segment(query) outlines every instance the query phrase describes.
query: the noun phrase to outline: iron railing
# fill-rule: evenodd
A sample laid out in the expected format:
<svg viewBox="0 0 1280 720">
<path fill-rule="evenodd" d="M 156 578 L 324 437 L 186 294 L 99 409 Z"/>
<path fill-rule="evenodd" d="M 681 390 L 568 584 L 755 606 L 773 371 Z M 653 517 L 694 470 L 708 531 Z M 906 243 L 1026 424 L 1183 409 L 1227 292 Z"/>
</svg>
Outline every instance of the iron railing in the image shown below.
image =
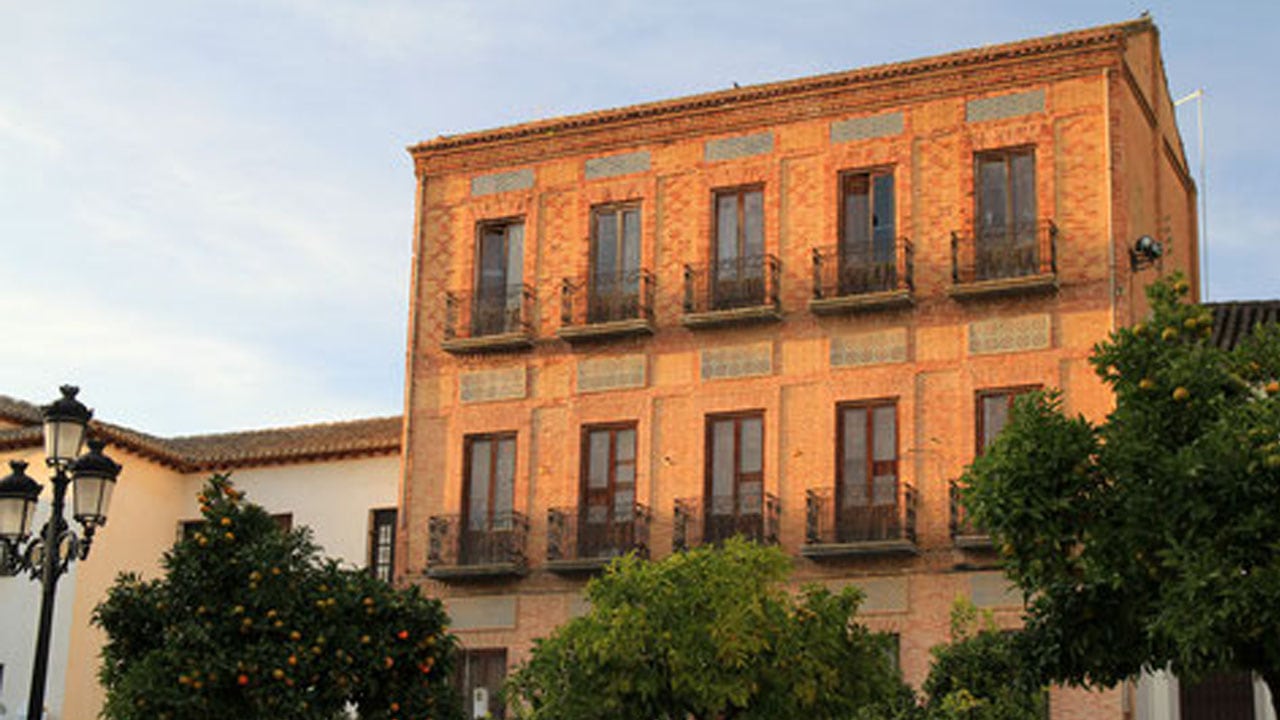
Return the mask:
<svg viewBox="0 0 1280 720">
<path fill-rule="evenodd" d="M 989 532 L 971 517 L 963 502 L 962 493 L 963 488 L 959 483 L 952 481 L 949 487 L 950 511 L 950 533 L 953 540 L 960 539 L 966 539 L 972 542 L 989 542 Z"/>
<path fill-rule="evenodd" d="M 766 254 L 729 259 L 703 266 L 686 265 L 684 271 L 684 313 L 689 314 L 722 311 L 753 307 L 779 307 L 780 263 L 775 256 Z"/>
<path fill-rule="evenodd" d="M 602 518 L 589 517 L 586 507 L 570 507 L 552 508 L 548 510 L 547 560 L 551 562 L 600 559 L 605 560 L 635 552 L 642 557 L 648 557 L 650 516 L 648 508 L 638 503 L 618 510 L 613 508 L 604 509 L 607 516 Z"/>
<path fill-rule="evenodd" d="M 428 569 L 502 565 L 526 566 L 526 547 L 529 525 L 527 518 L 519 512 L 495 514 L 492 518 L 467 519 L 459 515 L 434 516 L 429 519 Z"/>
<path fill-rule="evenodd" d="M 952 263 L 952 281 L 956 284 L 1016 278 L 1037 275 L 1057 275 L 1057 242 L 1058 230 L 1052 220 L 1012 223 L 1002 226 L 978 228 L 972 236 L 953 232 L 951 241 Z"/>
<path fill-rule="evenodd" d="M 446 340 L 464 339 L 507 334 L 532 335 L 534 292 L 528 285 L 519 284 L 489 291 L 480 291 L 471 293 L 457 292 L 446 292 L 446 306 L 444 332 Z"/>
<path fill-rule="evenodd" d="M 893 504 L 869 504 L 841 508 L 836 506 L 834 490 L 830 488 L 813 489 L 806 492 L 806 544 L 849 544 L 901 540 L 915 543 L 918 494 L 912 485 L 903 483 L 901 487 L 900 496 Z"/>
<path fill-rule="evenodd" d="M 760 543 L 778 544 L 779 532 L 780 502 L 776 496 L 766 493 L 753 498 L 743 495 L 735 502 L 733 498 L 714 498 L 710 503 L 704 503 L 702 498 L 676 499 L 673 535 L 673 546 L 675 550 L 685 550 L 705 544 L 715 544 L 736 536 Z"/>
<path fill-rule="evenodd" d="M 635 270 L 622 273 L 596 275 L 578 280 L 567 278 L 563 280 L 561 291 L 561 320 L 563 326 L 579 326 L 631 320 L 652 320 L 655 282 L 652 274 L 646 270 Z"/>
<path fill-rule="evenodd" d="M 912 291 L 914 287 L 913 246 L 909 239 L 902 237 L 895 240 L 890 257 L 874 257 L 872 253 L 855 253 L 837 246 L 812 249 L 813 271 L 813 294 L 815 299 L 823 299 L 895 291 Z"/>
</svg>

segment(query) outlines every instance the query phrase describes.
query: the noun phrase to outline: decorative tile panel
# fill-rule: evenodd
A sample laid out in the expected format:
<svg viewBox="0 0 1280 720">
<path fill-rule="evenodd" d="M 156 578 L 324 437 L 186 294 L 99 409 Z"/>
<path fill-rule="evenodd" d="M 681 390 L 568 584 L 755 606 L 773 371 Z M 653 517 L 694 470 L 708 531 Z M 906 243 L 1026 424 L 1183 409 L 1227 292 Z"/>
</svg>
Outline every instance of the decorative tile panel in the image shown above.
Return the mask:
<svg viewBox="0 0 1280 720">
<path fill-rule="evenodd" d="M 1001 573 L 997 572 L 974 573 L 970 578 L 970 592 L 973 603 L 980 608 L 1005 607 L 1020 607 L 1023 603 L 1022 596 L 1015 586 Z"/>
<path fill-rule="evenodd" d="M 1040 89 L 1026 92 L 971 100 L 966 103 L 966 122 L 977 122 L 997 120 L 1045 111 L 1045 90 Z"/>
<path fill-rule="evenodd" d="M 735 159 L 768 153 L 773 150 L 773 135 L 770 131 L 757 134 L 712 140 L 707 141 L 704 147 L 704 156 L 706 161 L 713 162 Z"/>
<path fill-rule="evenodd" d="M 633 153 L 586 159 L 584 168 L 586 180 L 591 180 L 644 172 L 650 170 L 650 154 L 644 151 Z"/>
<path fill-rule="evenodd" d="M 994 318 L 969 324 L 969 352 L 975 355 L 1046 349 L 1051 346 L 1051 320 L 1049 314 L 1043 314 L 1009 318 Z"/>
<path fill-rule="evenodd" d="M 710 380 L 769 375 L 773 373 L 773 344 L 767 342 L 750 345 L 704 349 L 701 353 L 701 376 L 703 380 Z"/>
<path fill-rule="evenodd" d="M 906 328 L 895 328 L 887 330 L 853 335 L 832 337 L 830 348 L 830 364 L 834 367 L 858 366 L 906 362 L 908 358 L 908 341 Z"/>
<path fill-rule="evenodd" d="M 517 615 L 517 598 L 512 596 L 453 598 L 443 600 L 450 619 L 450 629 L 458 631 L 486 629 L 516 628 Z"/>
<path fill-rule="evenodd" d="M 834 144 L 858 140 L 863 140 L 898 135 L 904 133 L 904 117 L 902 112 L 891 113 L 861 118 L 856 118 L 833 122 L 830 129 L 830 141 Z"/>
<path fill-rule="evenodd" d="M 527 368 L 522 365 L 513 368 L 469 372 L 461 374 L 459 382 L 460 402 L 465 403 L 477 403 L 503 400 L 522 399 L 528 396 L 528 387 Z"/>
<path fill-rule="evenodd" d="M 827 586 L 836 593 L 848 586 L 855 586 L 864 593 L 865 599 L 858 612 L 867 613 L 905 612 L 909 610 L 908 580 L 904 577 L 870 577 L 851 580 L 829 582 Z"/>
<path fill-rule="evenodd" d="M 471 196 L 480 196 L 533 188 L 535 178 L 533 169 L 524 169 L 513 171 L 472 177 L 471 184 Z"/>
<path fill-rule="evenodd" d="M 641 388 L 645 386 L 647 365 L 645 355 L 640 354 L 606 358 L 585 359 L 578 362 L 577 387 L 579 393 L 596 392 L 622 389 Z"/>
</svg>

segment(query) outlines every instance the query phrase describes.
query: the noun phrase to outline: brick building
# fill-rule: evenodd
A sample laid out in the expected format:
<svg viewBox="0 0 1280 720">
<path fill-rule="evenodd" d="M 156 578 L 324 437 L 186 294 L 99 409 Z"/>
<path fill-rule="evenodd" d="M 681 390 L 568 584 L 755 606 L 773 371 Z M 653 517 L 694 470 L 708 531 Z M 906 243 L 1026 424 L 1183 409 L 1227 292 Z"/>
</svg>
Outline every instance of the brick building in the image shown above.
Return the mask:
<svg viewBox="0 0 1280 720">
<path fill-rule="evenodd" d="M 1112 402 L 1086 362 L 1092 346 L 1109 331 L 1145 314 L 1141 288 L 1158 274 L 1180 268 L 1197 288 L 1195 192 L 1174 120 L 1154 24 L 1141 20 L 913 61 L 439 138 L 412 147 L 418 185 L 404 474 L 397 574 L 446 599 L 467 653 L 467 685 L 493 687 L 538 638 L 582 609 L 583 582 L 612 556 L 635 549 L 654 557 L 737 533 L 779 544 L 795 558 L 795 583 L 856 584 L 866 592 L 865 623 L 898 634 L 901 669 L 913 684 L 925 678 L 929 647 L 947 640 L 949 606 L 963 594 L 1013 624 L 1022 600 L 1007 591 L 985 536 L 967 524 L 952 500 L 953 479 L 1003 424 L 1011 397 L 1032 387 L 1063 387 L 1068 410 L 1099 418 Z M 1097 694 L 1054 690 L 1053 717 L 1117 717 L 1134 706 L 1131 689 Z"/>
</svg>

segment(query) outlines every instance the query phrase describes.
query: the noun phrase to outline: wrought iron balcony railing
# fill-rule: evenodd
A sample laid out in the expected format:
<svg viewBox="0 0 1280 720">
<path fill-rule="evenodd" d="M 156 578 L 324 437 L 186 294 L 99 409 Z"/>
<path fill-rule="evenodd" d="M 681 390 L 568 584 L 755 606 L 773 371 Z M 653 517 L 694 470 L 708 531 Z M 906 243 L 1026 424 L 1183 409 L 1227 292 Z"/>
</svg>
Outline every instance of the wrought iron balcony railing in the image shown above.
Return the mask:
<svg viewBox="0 0 1280 720">
<path fill-rule="evenodd" d="M 680 551 L 706 544 L 716 544 L 735 536 L 739 536 L 758 543 L 777 544 L 779 537 L 780 502 L 776 496 L 767 493 L 753 497 L 740 496 L 735 504 L 734 498 L 715 498 L 705 504 L 702 498 L 676 499 L 673 535 L 673 549 Z"/>
<path fill-rule="evenodd" d="M 564 279 L 561 288 L 561 328 L 558 334 L 564 339 L 571 340 L 652 332 L 654 290 L 655 284 L 652 274 L 644 269 L 619 274 L 597 275 L 579 280 Z"/>
<path fill-rule="evenodd" d="M 919 495 L 911 484 L 900 484 L 899 496 L 893 504 L 872 504 L 837 507 L 834 490 L 830 488 L 808 490 L 806 494 L 806 545 L 802 553 L 808 556 L 823 556 L 909 552 L 916 552 L 916 519 Z"/>
<path fill-rule="evenodd" d="M 724 260 L 704 266 L 685 265 L 684 274 L 684 325 L 693 327 L 752 321 L 780 319 L 779 285 L 781 272 L 779 260 L 772 255 L 757 255 Z"/>
<path fill-rule="evenodd" d="M 429 575 L 435 577 L 476 577 L 521 574 L 527 569 L 526 548 L 529 524 L 525 516 L 516 512 L 497 514 L 491 518 L 467 519 L 458 515 L 432 516 L 428 523 L 429 536 L 427 567 Z"/>
<path fill-rule="evenodd" d="M 836 246 L 813 249 L 813 300 L 810 308 L 819 313 L 824 309 L 852 309 L 860 304 L 876 305 L 890 300 L 903 299 L 909 302 L 910 294 L 914 289 L 914 263 L 912 243 L 906 238 L 899 238 L 894 241 L 891 254 L 875 257 L 870 253 L 854 253 Z"/>
<path fill-rule="evenodd" d="M 634 552 L 643 557 L 648 557 L 650 516 L 649 509 L 639 503 L 619 509 L 603 507 L 606 517 L 591 517 L 589 508 L 579 507 L 552 508 L 548 510 L 547 560 L 552 569 L 559 567 L 567 569 L 593 569 L 602 566 L 614 558 Z"/>
<path fill-rule="evenodd" d="M 991 539 L 986 529 L 977 524 L 970 516 L 962 500 L 962 488 L 958 483 L 953 481 L 950 485 L 950 533 L 954 544 L 959 547 L 973 549 L 989 549 L 993 547 Z"/>
<path fill-rule="evenodd" d="M 471 293 L 455 292 L 446 293 L 444 333 L 445 337 L 444 348 L 452 352 L 470 352 L 530 346 L 533 334 L 534 294 L 530 287 L 520 284 L 492 291 L 483 291 Z"/>
<path fill-rule="evenodd" d="M 964 286 L 985 284 L 993 289 L 1015 289 L 1034 286 L 1052 287 L 1057 275 L 1057 226 L 1051 221 L 1011 223 L 1003 226 L 978 228 L 971 236 L 952 232 L 952 285 L 962 293 Z"/>
</svg>

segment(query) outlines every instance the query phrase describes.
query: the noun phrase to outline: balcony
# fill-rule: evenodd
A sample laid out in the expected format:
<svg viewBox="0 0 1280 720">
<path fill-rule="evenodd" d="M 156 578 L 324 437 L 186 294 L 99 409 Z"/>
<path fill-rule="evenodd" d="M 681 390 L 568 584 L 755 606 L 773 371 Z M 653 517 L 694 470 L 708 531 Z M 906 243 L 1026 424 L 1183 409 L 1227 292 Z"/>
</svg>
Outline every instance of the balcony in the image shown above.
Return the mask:
<svg viewBox="0 0 1280 720">
<path fill-rule="evenodd" d="M 813 296 L 809 304 L 810 311 L 819 315 L 830 315 L 907 307 L 913 303 L 914 279 L 913 246 L 907 238 L 898 238 L 894 243 L 892 257 L 876 259 L 867 254 L 841 253 L 838 246 L 813 249 Z"/>
<path fill-rule="evenodd" d="M 429 521 L 429 542 L 427 566 L 427 576 L 438 579 L 477 579 L 519 576 L 527 572 L 526 547 L 529 523 L 520 513 L 510 512 L 464 524 L 464 518 L 457 515 L 431 517 Z"/>
<path fill-rule="evenodd" d="M 522 284 L 508 286 L 504 289 L 474 293 L 446 292 L 446 305 L 443 349 L 453 354 L 470 354 L 527 349 L 532 347 L 534 310 L 533 305 L 534 293 L 530 287 Z"/>
<path fill-rule="evenodd" d="M 806 495 L 806 540 L 800 554 L 813 559 L 820 559 L 872 555 L 918 554 L 916 534 L 916 518 L 918 495 L 912 485 L 903 484 L 899 499 L 895 504 L 864 505 L 841 508 L 836 507 L 834 490 L 829 488 L 809 490 Z"/>
<path fill-rule="evenodd" d="M 961 497 L 961 486 L 954 481 L 950 485 L 950 533 L 955 546 L 963 549 L 974 550 L 993 550 L 994 546 L 990 536 L 985 529 L 976 524 L 968 514 Z"/>
<path fill-rule="evenodd" d="M 759 255 L 726 260 L 701 267 L 686 265 L 684 272 L 684 295 L 682 324 L 691 329 L 702 329 L 781 320 L 781 309 L 779 299 L 780 262 L 773 255 Z"/>
<path fill-rule="evenodd" d="M 569 342 L 581 342 L 611 339 L 620 337 L 653 334 L 653 310 L 654 280 L 652 274 L 643 269 L 616 275 L 600 275 L 579 280 L 564 279 L 561 291 L 561 326 L 557 333 L 560 338 Z"/>
<path fill-rule="evenodd" d="M 739 506 L 735 514 L 733 498 L 715 498 L 705 513 L 702 498 L 688 498 L 676 500 L 673 534 L 673 549 L 677 551 L 686 550 L 706 544 L 716 544 L 735 536 L 763 544 L 778 544 L 780 504 L 776 495 L 764 494 L 752 500 L 746 497 L 739 498 Z"/>
<path fill-rule="evenodd" d="M 648 556 L 650 512 L 644 505 L 634 504 L 610 518 L 588 518 L 586 509 L 579 507 L 551 508 L 548 512 L 547 567 L 554 572 L 566 573 L 593 572 L 602 568 L 615 558 L 634 552 L 643 558 Z M 597 519 L 601 522 L 588 522 Z"/>
<path fill-rule="evenodd" d="M 1050 221 L 1020 223 L 998 228 L 980 229 L 976 235 L 966 236 L 953 232 L 951 244 L 952 260 L 952 286 L 949 291 L 951 296 L 959 300 L 1003 295 L 1054 292 L 1057 288 L 1057 227 Z"/>
</svg>

